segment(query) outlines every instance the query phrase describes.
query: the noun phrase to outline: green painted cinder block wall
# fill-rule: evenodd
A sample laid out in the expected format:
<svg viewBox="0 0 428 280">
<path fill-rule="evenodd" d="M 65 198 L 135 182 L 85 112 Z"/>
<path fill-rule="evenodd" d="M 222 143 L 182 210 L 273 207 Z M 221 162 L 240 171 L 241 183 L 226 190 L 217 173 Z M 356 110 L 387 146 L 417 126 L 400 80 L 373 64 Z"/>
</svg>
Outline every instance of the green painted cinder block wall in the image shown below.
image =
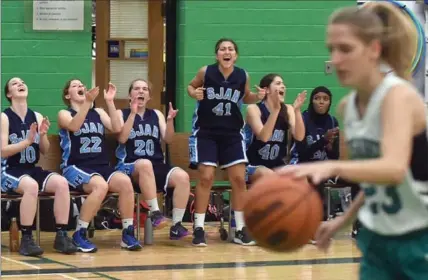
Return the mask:
<svg viewBox="0 0 428 280">
<path fill-rule="evenodd" d="M 334 75 L 328 75 L 324 73 L 325 61 L 329 60 L 328 52 L 325 46 L 325 37 L 326 25 L 329 15 L 337 8 L 345 6 L 356 5 L 356 0 L 328 1 L 242 1 L 238 0 L 220 1 L 180 0 L 178 15 L 179 26 L 177 28 L 178 34 L 177 81 L 177 106 L 180 110 L 176 120 L 177 131 L 186 132 L 191 131 L 191 121 L 196 101 L 188 97 L 186 90 L 188 84 L 201 66 L 214 63 L 214 46 L 217 40 L 222 37 L 232 38 L 237 42 L 240 52 L 237 65 L 247 70 L 251 78 L 251 85 L 257 84 L 263 75 L 273 72 L 281 74 L 287 86 L 286 103 L 292 103 L 297 94 L 303 90 L 311 91 L 315 86 L 324 85 L 330 88 L 333 93 L 333 110 L 340 99 L 347 91 L 340 87 Z"/>
<path fill-rule="evenodd" d="M 28 101 L 29 107 L 49 117 L 51 123 L 50 134 L 57 133 L 57 112 L 65 107 L 62 101 L 62 89 L 66 81 L 71 78 L 76 77 L 80 79 L 90 86 L 92 77 L 92 63 L 91 44 L 92 40 L 91 25 L 91 1 L 85 1 L 85 31 L 35 31 L 31 30 L 32 1 L 22 0 L 14 0 L 12 1 L 1 1 L 1 82 L 2 88 L 1 107 L 3 111 L 10 104 L 5 97 L 3 89 L 7 80 L 12 77 L 21 77 L 29 87 L 29 94 Z"/>
</svg>

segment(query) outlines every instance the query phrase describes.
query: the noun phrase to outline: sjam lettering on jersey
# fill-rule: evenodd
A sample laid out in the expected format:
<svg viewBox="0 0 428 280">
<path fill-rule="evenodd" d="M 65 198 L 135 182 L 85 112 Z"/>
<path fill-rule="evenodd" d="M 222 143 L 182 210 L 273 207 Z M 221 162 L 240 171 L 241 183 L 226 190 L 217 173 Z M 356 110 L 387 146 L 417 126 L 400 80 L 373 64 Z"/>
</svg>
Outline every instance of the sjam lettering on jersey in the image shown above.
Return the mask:
<svg viewBox="0 0 428 280">
<path fill-rule="evenodd" d="M 216 93 L 214 88 L 212 87 L 208 87 L 206 91 L 207 93 L 207 99 L 212 100 L 216 99 L 217 100 L 230 101 L 234 103 L 238 103 L 241 93 L 239 90 L 233 90 L 232 88 L 228 88 L 220 87 L 218 93 Z"/>
<path fill-rule="evenodd" d="M 159 129 L 157 125 L 143 124 L 139 124 L 138 126 L 138 130 L 134 130 L 134 128 L 132 128 L 129 136 L 128 139 L 133 139 L 137 137 L 144 136 L 151 136 L 157 139 L 159 138 Z"/>
<path fill-rule="evenodd" d="M 30 131 L 28 130 L 21 130 L 21 135 L 19 136 L 18 134 L 14 133 L 10 134 L 9 137 L 9 141 L 12 143 L 10 144 L 15 144 L 20 142 L 26 139 L 27 138 Z M 34 142 L 34 143 L 39 144 L 40 142 L 40 136 L 37 132 Z"/>
<path fill-rule="evenodd" d="M 87 123 L 85 122 L 79 130 L 73 133 L 75 137 L 76 136 L 80 136 L 81 134 L 96 133 L 103 135 L 104 135 L 104 126 L 100 123 L 89 122 Z"/>
<path fill-rule="evenodd" d="M 278 142 L 282 143 L 284 140 L 285 135 L 285 131 L 280 129 L 275 129 L 271 137 L 268 141 L 274 142 Z"/>
</svg>

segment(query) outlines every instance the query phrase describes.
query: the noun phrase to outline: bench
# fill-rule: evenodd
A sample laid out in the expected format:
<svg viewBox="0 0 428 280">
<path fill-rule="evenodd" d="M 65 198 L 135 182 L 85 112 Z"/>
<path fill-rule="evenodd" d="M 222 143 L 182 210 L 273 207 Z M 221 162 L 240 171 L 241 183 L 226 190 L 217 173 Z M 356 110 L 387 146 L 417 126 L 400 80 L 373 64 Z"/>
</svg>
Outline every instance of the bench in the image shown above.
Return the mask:
<svg viewBox="0 0 428 280">
<path fill-rule="evenodd" d="M 59 143 L 59 135 L 52 135 L 48 136 L 50 143 L 50 151 L 44 155 L 41 155 L 38 165 L 47 170 L 56 172 L 61 174 L 60 166 L 61 160 L 61 149 Z M 54 195 L 49 193 L 45 193 L 39 193 L 36 214 L 36 241 L 39 246 L 40 244 L 40 216 L 39 201 L 53 199 Z M 107 151 L 110 155 L 113 166 L 116 164 L 115 152 L 116 146 L 116 140 L 115 136 L 111 134 L 107 134 Z M 141 195 L 140 193 L 135 193 L 137 205 L 136 209 L 137 231 L 137 239 L 140 240 L 140 210 L 139 203 Z M 1 193 L 1 201 L 20 201 L 22 196 L 18 194 Z M 87 194 L 70 190 L 70 196 L 73 198 L 87 197 Z M 91 239 L 94 235 L 95 229 L 93 220 L 88 229 L 88 234 Z M 157 196 L 161 210 L 163 210 L 163 193 L 158 193 Z M 118 195 L 114 193 L 108 193 L 106 198 Z"/>
</svg>

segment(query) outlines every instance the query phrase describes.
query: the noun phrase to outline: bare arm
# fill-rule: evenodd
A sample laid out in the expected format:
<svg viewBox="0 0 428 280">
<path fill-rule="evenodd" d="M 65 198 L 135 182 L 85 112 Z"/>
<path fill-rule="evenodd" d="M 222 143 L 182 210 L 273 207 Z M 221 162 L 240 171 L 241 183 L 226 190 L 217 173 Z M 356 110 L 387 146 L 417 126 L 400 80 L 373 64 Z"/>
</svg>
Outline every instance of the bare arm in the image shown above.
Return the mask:
<svg viewBox="0 0 428 280">
<path fill-rule="evenodd" d="M 58 124 L 60 128 L 65 129 L 69 131 L 74 132 L 78 131 L 80 129 L 84 122 L 88 112 L 92 104 L 91 103 L 93 102 L 85 101 L 83 105 L 73 118 L 70 112 L 66 110 L 61 110 L 58 114 Z"/>
<path fill-rule="evenodd" d="M 170 119 L 166 121 L 164 116 L 159 110 L 155 110 L 155 111 L 158 116 L 161 136 L 163 140 L 166 144 L 170 144 L 172 142 L 175 132 L 174 123 L 173 119 Z"/>
<path fill-rule="evenodd" d="M 131 111 L 126 121 L 122 127 L 121 131 L 119 134 L 118 139 L 119 143 L 123 144 L 126 143 L 129 137 L 131 130 L 132 130 L 136 114 L 135 113 Z M 119 116 L 120 114 L 121 121 L 123 124 L 123 112 L 120 110 L 118 110 Z"/>
<path fill-rule="evenodd" d="M 247 79 L 246 78 L 245 90 L 245 94 L 243 98 L 243 102 L 246 104 L 252 104 L 256 103 L 260 101 L 257 94 L 256 93 L 252 93 L 250 87 L 250 78 L 248 74 L 249 73 L 246 73 Z"/>
<path fill-rule="evenodd" d="M 415 134 L 422 131 L 426 126 L 425 121 L 422 116 L 424 112 L 424 104 L 420 96 L 414 90 L 404 86 L 397 86 L 392 88 L 384 100 L 382 106 L 382 133 L 380 157 L 375 159 L 348 161 L 340 161 L 336 162 L 334 167 L 335 173 L 344 179 L 356 182 L 370 182 L 382 185 L 389 186 L 398 184 L 402 182 L 405 176 L 410 160 L 412 148 L 412 140 Z M 414 116 L 418 113 L 418 117 Z M 420 120 L 419 122 L 414 120 Z"/>
<path fill-rule="evenodd" d="M 9 121 L 7 115 L 3 113 L 1 113 L 1 155 L 4 159 L 5 158 L 12 156 L 20 152 L 28 147 L 33 143 L 27 138 L 15 144 L 8 144 L 9 142 Z"/>
<path fill-rule="evenodd" d="M 300 109 L 296 109 L 292 106 L 287 104 L 287 111 L 289 119 L 289 123 L 291 131 L 291 133 L 294 139 L 298 141 L 302 141 L 304 139 L 305 135 L 305 127 L 304 123 Z"/>
<path fill-rule="evenodd" d="M 42 154 L 46 154 L 49 151 L 50 143 L 48 139 L 47 134 L 43 134 L 45 135 L 40 135 L 40 140 L 39 145 L 40 151 Z M 42 123 L 43 117 L 40 113 L 36 112 L 36 116 L 39 130 L 40 132 L 40 127 Z"/>
<path fill-rule="evenodd" d="M 121 116 L 116 109 L 115 105 L 113 100 L 109 101 L 106 101 L 107 106 L 108 110 L 108 115 L 107 115 L 110 122 L 111 129 L 109 129 L 110 131 L 114 133 L 118 133 L 121 131 L 123 119 L 121 117 Z M 106 118 L 103 122 L 104 124 L 104 121 L 108 122 L 108 120 Z M 103 114 L 102 112 L 100 115 Z"/>
<path fill-rule="evenodd" d="M 279 110 L 273 110 L 270 114 L 265 124 L 262 123 L 261 118 L 261 114 L 260 110 L 257 105 L 248 105 L 247 112 L 246 121 L 250 126 L 253 132 L 258 139 L 263 142 L 267 142 L 271 137 L 273 133 L 274 127 L 278 117 Z"/>
<path fill-rule="evenodd" d="M 204 82 L 205 73 L 207 68 L 207 66 L 203 66 L 205 67 L 200 68 L 195 77 L 192 79 L 187 88 L 188 95 L 192 98 L 196 98 L 196 89 L 203 86 Z"/>
<path fill-rule="evenodd" d="M 111 132 L 116 133 L 113 129 L 112 122 L 111 118 L 110 117 L 104 110 L 105 109 L 99 108 L 95 108 L 95 110 L 100 116 L 101 121 L 106 128 Z"/>
</svg>

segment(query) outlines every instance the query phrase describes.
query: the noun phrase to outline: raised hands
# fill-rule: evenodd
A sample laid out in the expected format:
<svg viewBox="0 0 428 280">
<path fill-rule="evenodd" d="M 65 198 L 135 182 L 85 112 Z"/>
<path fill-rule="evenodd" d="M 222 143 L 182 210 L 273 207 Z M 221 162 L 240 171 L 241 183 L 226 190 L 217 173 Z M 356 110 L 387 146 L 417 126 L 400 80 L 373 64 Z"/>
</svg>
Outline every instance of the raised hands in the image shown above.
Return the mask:
<svg viewBox="0 0 428 280">
<path fill-rule="evenodd" d="M 167 120 L 170 120 L 175 118 L 178 112 L 178 108 L 177 110 L 174 110 L 171 101 L 169 104 L 169 108 L 168 113 Z"/>
<path fill-rule="evenodd" d="M 94 88 L 93 88 L 90 90 L 85 92 L 85 96 L 87 101 L 92 102 L 90 103 L 94 102 L 99 93 L 99 88 L 98 86 Z"/>
<path fill-rule="evenodd" d="M 27 134 L 27 141 L 28 141 L 30 145 L 36 141 L 37 132 L 38 128 L 38 126 L 37 122 L 35 122 L 31 124 L 29 131 Z"/>
<path fill-rule="evenodd" d="M 104 98 L 107 102 L 109 101 L 113 101 L 115 97 L 117 90 L 115 85 L 110 82 L 109 81 L 107 92 L 104 88 Z"/>
<path fill-rule="evenodd" d="M 40 136 L 42 136 L 46 135 L 48 131 L 50 126 L 50 122 L 47 117 L 44 117 L 42 120 L 42 121 L 40 125 L 39 132 Z"/>
<path fill-rule="evenodd" d="M 266 89 L 264 88 L 260 88 L 259 86 L 255 85 L 256 88 L 258 92 L 257 93 L 257 97 L 259 100 L 263 100 L 265 98 L 266 94 Z"/>
<path fill-rule="evenodd" d="M 132 97 L 130 104 L 130 108 L 132 113 L 137 114 L 138 112 L 138 97 L 134 97 L 133 99 Z"/>
<path fill-rule="evenodd" d="M 305 90 L 298 94 L 298 95 L 295 100 L 293 104 L 293 106 L 295 109 L 299 109 L 300 111 L 301 106 L 302 106 L 306 99 L 307 91 Z"/>
</svg>

